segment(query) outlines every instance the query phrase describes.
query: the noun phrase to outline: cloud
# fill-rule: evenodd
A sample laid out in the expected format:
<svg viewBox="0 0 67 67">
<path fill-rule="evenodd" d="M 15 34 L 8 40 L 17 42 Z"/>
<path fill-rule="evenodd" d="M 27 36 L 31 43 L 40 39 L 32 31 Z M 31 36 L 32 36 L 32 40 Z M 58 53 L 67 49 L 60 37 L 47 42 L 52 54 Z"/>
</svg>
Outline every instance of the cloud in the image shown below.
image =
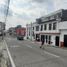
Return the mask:
<svg viewBox="0 0 67 67">
<path fill-rule="evenodd" d="M 23 14 L 23 13 L 26 13 L 28 15 L 33 17 L 35 16 L 36 17 L 37 16 L 38 17 L 39 16 L 41 16 L 44 13 L 45 14 L 48 12 L 45 10 L 46 9 L 46 6 L 43 7 L 43 6 L 36 4 L 32 2 L 30 3 L 29 3 L 29 0 L 28 1 L 25 1 L 23 0 L 22 6 L 17 4 L 15 5 L 16 2 L 14 1 L 14 5 L 11 6 L 11 8 L 13 10 L 14 13 Z M 19 1 L 19 3 L 22 1 Z M 18 6 L 19 6 L 19 7 Z M 20 6 L 21 6 L 21 7 Z M 20 7 L 20 8 L 19 8 Z"/>
<path fill-rule="evenodd" d="M 0 0 L 0 4 L 5 4 L 7 0 Z"/>
<path fill-rule="evenodd" d="M 32 0 L 33 2 L 42 3 L 49 1 L 47 0 Z"/>
<path fill-rule="evenodd" d="M 20 24 L 25 26 L 26 23 L 34 22 L 35 19 L 42 16 L 45 16 L 45 15 L 55 11 L 55 10 L 58 10 L 58 9 L 65 8 L 66 9 L 67 7 L 66 6 L 67 6 L 67 1 L 66 0 L 11 0 L 11 2 L 10 2 L 10 10 L 9 10 L 9 14 L 11 17 L 10 18 L 12 20 L 12 22 L 9 20 L 9 22 L 7 22 L 8 24 L 12 24 L 13 26 L 19 24 L 20 23 Z M 20 22 L 18 23 L 18 22 Z M 12 17 L 13 17 L 13 18 Z M 11 18 L 12 18 L 12 19 Z"/>
<path fill-rule="evenodd" d="M 7 20 L 6 25 L 6 29 L 8 29 L 10 27 L 14 27 L 18 25 L 22 25 L 22 27 L 25 27 L 28 21 L 27 20 L 16 17 L 8 17 Z M 29 21 L 29 23 L 30 23 L 30 22 Z"/>
<path fill-rule="evenodd" d="M 13 11 L 10 9 L 9 8 L 8 15 L 9 16 L 13 16 Z"/>
<path fill-rule="evenodd" d="M 67 0 L 54 0 L 56 1 L 52 0 L 53 1 L 55 10 L 62 9 L 67 9 Z"/>
<path fill-rule="evenodd" d="M 8 0 L 0 0 L 0 16 L 5 16 L 7 12 L 7 4 Z M 8 15 L 11 16 L 12 16 L 12 12 L 10 8 L 9 11 Z"/>
<path fill-rule="evenodd" d="M 25 26 L 26 24 L 27 23 L 34 22 L 36 18 L 43 16 L 48 13 L 48 5 L 46 4 L 48 4 L 47 0 L 46 1 L 42 0 L 42 2 L 33 0 L 15 0 L 11 1 L 10 5 L 10 9 L 11 9 L 13 13 L 12 14 L 14 18 L 15 16 L 15 19 L 12 18 L 12 21 L 15 23 L 11 23 L 11 21 L 6 22 L 9 24 L 16 25 L 19 23 L 17 23 L 18 19 L 19 21 L 20 24 Z M 49 3 L 51 4 L 50 1 Z M 17 21 L 14 20 L 16 20 L 17 18 Z M 22 22 L 23 22 L 23 23 L 22 24 Z M 11 25 L 9 25 L 9 26 L 10 26 Z"/>
</svg>

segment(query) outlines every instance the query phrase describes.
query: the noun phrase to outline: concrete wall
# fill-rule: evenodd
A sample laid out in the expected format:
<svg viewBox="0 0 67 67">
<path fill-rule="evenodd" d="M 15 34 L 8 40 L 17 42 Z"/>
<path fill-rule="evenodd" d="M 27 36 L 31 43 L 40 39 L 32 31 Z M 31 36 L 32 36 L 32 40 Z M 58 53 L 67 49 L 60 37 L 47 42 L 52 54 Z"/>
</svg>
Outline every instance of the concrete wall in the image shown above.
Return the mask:
<svg viewBox="0 0 67 67">
<path fill-rule="evenodd" d="M 67 29 L 67 21 L 63 21 L 65 22 L 59 22 L 59 29 Z"/>
<path fill-rule="evenodd" d="M 52 44 L 50 45 L 55 46 L 55 35 L 52 35 L 51 42 L 52 40 Z"/>
<path fill-rule="evenodd" d="M 67 35 L 67 29 L 64 30 L 64 29 L 59 32 L 61 32 L 60 37 L 60 45 L 58 46 L 62 46 L 61 43 L 62 42 L 64 46 L 64 35 Z"/>
<path fill-rule="evenodd" d="M 33 32 L 35 33 L 36 27 L 36 23 L 30 23 L 32 24 L 27 24 L 26 27 L 26 38 L 29 37 L 29 39 L 33 40 L 35 38 L 32 36 Z M 34 30 L 33 29 L 34 26 Z M 30 36 L 29 34 L 30 32 Z"/>
<path fill-rule="evenodd" d="M 63 21 L 65 22 L 59 22 L 59 30 L 61 34 L 60 35 L 60 46 L 59 44 L 60 48 L 62 46 L 64 46 L 64 35 L 67 35 L 67 21 Z"/>
</svg>

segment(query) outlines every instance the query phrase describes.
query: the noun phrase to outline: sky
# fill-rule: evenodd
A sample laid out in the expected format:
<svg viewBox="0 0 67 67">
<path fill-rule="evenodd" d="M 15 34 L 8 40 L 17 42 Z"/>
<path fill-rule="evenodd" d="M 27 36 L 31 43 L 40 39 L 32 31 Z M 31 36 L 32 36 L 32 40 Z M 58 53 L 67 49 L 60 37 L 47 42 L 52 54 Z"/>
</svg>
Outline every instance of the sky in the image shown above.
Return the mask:
<svg viewBox="0 0 67 67">
<path fill-rule="evenodd" d="M 67 9 L 67 0 L 10 0 L 9 13 L 7 19 L 6 26 L 7 30 L 9 27 L 14 27 L 18 25 L 22 25 L 22 27 L 25 27 L 27 23 L 28 24 L 32 22 L 35 22 L 36 19 L 40 17 L 44 16 L 53 12 L 60 9 Z M 4 22 L 5 21 L 4 18 L 6 10 L 7 6 L 6 8 L 6 4 L 8 0 L 0 0 L 0 21 Z"/>
</svg>

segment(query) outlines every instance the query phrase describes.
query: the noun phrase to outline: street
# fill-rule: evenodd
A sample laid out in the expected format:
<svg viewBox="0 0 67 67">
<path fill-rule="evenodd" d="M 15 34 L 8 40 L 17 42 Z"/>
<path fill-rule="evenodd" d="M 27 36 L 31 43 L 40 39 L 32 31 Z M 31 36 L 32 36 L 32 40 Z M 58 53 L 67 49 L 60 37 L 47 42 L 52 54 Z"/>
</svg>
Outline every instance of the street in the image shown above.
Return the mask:
<svg viewBox="0 0 67 67">
<path fill-rule="evenodd" d="M 15 38 L 10 37 L 6 37 L 5 40 L 8 46 L 8 48 L 11 54 L 13 60 L 16 67 L 67 67 L 67 49 L 65 49 L 53 47 L 46 46 L 44 50 L 39 48 L 40 44 L 38 44 L 34 42 L 27 40 L 18 40 Z"/>
<path fill-rule="evenodd" d="M 0 0 L 0 67 L 67 67 L 67 6 L 67 0 Z"/>
</svg>

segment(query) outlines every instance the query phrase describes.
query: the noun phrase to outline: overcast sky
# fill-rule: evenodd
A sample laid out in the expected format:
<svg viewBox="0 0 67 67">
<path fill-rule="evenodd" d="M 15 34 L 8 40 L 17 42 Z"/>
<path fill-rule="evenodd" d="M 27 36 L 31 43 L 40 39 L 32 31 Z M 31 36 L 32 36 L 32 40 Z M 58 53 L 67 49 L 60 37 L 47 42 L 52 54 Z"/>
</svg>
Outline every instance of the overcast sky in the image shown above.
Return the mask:
<svg viewBox="0 0 67 67">
<path fill-rule="evenodd" d="M 25 27 L 27 23 L 30 23 L 35 21 L 35 19 L 50 13 L 57 10 L 62 9 L 66 9 L 67 7 L 67 0 L 10 0 L 10 6 L 8 20 L 6 24 L 7 26 L 6 27 L 8 28 L 12 26 L 16 26 L 16 25 L 20 24 Z M 7 2 L 7 0 L 0 0 L 0 21 L 4 21 L 4 17 L 5 9 L 6 9 L 5 5 Z"/>
</svg>

